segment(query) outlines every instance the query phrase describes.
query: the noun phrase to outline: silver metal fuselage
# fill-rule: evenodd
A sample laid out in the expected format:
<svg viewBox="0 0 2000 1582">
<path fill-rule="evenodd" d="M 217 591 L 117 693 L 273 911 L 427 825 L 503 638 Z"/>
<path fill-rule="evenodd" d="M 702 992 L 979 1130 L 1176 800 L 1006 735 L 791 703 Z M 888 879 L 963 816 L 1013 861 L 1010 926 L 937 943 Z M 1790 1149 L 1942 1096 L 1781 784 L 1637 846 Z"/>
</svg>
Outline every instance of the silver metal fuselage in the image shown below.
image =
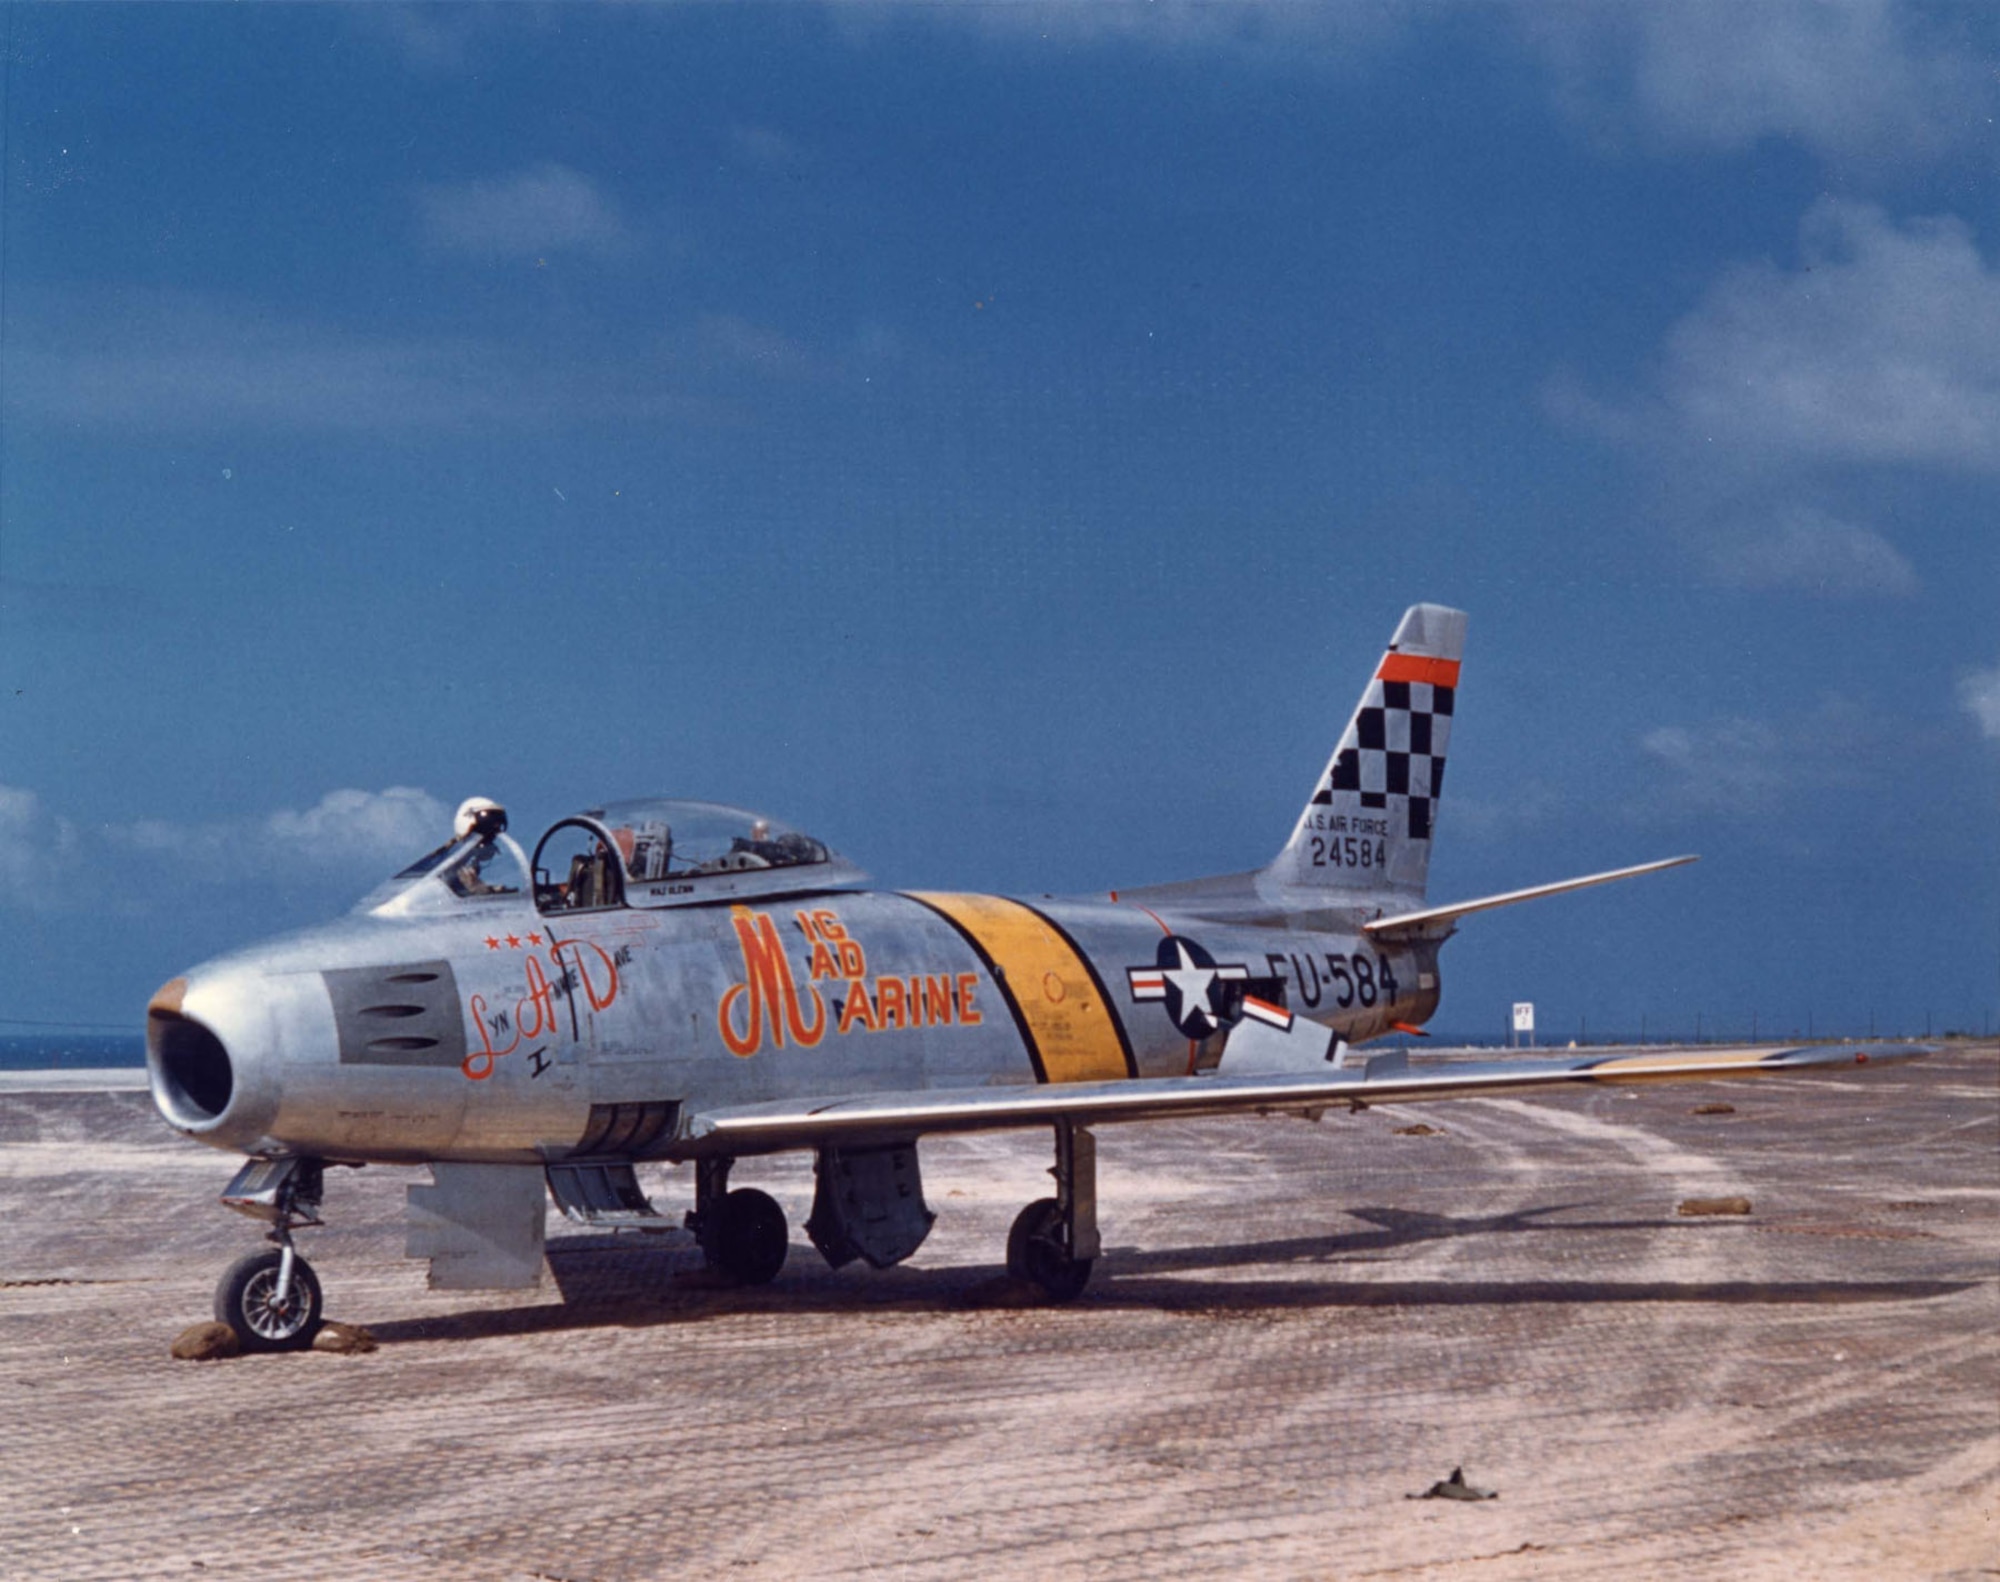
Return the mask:
<svg viewBox="0 0 2000 1582">
<path fill-rule="evenodd" d="M 675 1119 L 700 1110 L 868 1091 L 908 1092 L 1050 1082 L 1183 1076 L 1214 1061 L 1221 1039 L 1195 1037 L 1134 985 L 1170 938 L 1193 937 L 1227 973 L 1272 985 L 1263 992 L 1353 1043 L 1428 1017 L 1436 1003 L 1436 944 L 1384 946 L 1324 911 L 1302 914 L 1262 904 L 1247 883 L 1231 905 L 1177 913 L 1165 897 L 1039 899 L 1031 903 L 871 891 L 804 892 L 649 910 L 627 906 L 543 914 L 527 893 L 453 897 L 431 879 L 420 906 L 379 908 L 213 960 L 164 988 L 151 1007 L 149 1052 L 156 1103 L 177 1131 L 222 1150 L 356 1161 L 528 1163 L 605 1150 L 688 1158 L 702 1145 L 675 1132 Z"/>
</svg>

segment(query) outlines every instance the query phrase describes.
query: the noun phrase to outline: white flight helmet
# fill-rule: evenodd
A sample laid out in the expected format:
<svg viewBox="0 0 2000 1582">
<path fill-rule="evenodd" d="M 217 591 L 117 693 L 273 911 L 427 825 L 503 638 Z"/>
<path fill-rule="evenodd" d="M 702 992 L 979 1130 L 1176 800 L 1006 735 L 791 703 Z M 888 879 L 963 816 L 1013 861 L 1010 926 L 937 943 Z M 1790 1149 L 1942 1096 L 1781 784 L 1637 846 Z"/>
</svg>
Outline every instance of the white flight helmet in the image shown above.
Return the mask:
<svg viewBox="0 0 2000 1582">
<path fill-rule="evenodd" d="M 460 805 L 454 818 L 454 837 L 462 839 L 475 833 L 489 837 L 507 829 L 507 814 L 503 806 L 490 798 L 475 796 L 467 799 Z"/>
</svg>

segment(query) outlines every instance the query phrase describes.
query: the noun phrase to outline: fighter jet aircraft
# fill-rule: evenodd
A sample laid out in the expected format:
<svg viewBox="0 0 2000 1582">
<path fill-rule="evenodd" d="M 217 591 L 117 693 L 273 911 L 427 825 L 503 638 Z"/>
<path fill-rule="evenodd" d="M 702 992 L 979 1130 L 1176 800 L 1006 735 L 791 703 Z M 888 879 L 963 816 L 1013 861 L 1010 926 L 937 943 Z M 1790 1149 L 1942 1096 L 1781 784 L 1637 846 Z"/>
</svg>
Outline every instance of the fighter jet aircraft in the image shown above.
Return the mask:
<svg viewBox="0 0 2000 1582">
<path fill-rule="evenodd" d="M 159 1111 L 184 1136 L 249 1157 L 222 1202 L 268 1222 L 271 1247 L 241 1258 L 220 1281 L 216 1312 L 252 1350 L 308 1346 L 321 1319 L 322 1292 L 292 1233 L 320 1221 L 327 1165 L 427 1164 L 432 1181 L 408 1187 L 407 1246 L 439 1289 L 528 1287 L 540 1277 L 549 1196 L 571 1221 L 664 1227 L 634 1172 L 646 1160 L 692 1164 L 693 1206 L 685 1218 L 709 1264 L 745 1284 L 773 1280 L 790 1250 L 785 1214 L 766 1192 L 728 1184 L 736 1160 L 795 1149 L 816 1155 L 816 1196 L 805 1231 L 828 1262 L 891 1266 L 915 1254 L 931 1228 L 916 1144 L 928 1133 L 1034 1126 L 1053 1132 L 1055 1193 L 1023 1208 L 1007 1239 L 1007 1268 L 1058 1300 L 1080 1292 L 1099 1253 L 1093 1128 L 1105 1123 L 1458 1098 L 1561 1084 L 1749 1076 L 1908 1058 L 1911 1049 L 1698 1048 L 1412 1066 L 1400 1050 L 1367 1059 L 1353 1049 L 1392 1030 L 1419 1031 L 1440 1002 L 1439 948 L 1469 914 L 1694 861 L 1685 856 L 1442 906 L 1424 902 L 1467 626 L 1464 613 L 1423 603 L 1406 612 L 1281 851 L 1257 872 L 1056 900 L 865 888 L 865 875 L 814 837 L 762 816 L 707 803 L 650 799 L 603 805 L 557 821 L 526 856 L 496 803 L 474 798 L 460 810 L 454 838 L 393 876 L 341 920 L 218 958 L 163 986 L 147 1010 L 150 1083 Z"/>
</svg>

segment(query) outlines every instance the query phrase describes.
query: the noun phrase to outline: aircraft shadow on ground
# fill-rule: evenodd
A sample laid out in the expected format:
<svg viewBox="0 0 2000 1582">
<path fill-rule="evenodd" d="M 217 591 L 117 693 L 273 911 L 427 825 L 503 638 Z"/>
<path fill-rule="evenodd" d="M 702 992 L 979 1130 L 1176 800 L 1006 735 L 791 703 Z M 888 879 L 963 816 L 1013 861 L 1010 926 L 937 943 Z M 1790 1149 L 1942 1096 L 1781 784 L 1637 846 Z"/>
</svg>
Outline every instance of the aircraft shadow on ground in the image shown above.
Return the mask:
<svg viewBox="0 0 2000 1582">
<path fill-rule="evenodd" d="M 1269 1312 L 1351 1308 L 1655 1304 L 1773 1305 L 1862 1303 L 1929 1299 L 1968 1290 L 1979 1282 L 1967 1279 L 1626 1281 L 1611 1278 L 1362 1280 L 1304 1277 L 1208 1280 L 1187 1277 L 1187 1271 L 1366 1260 L 1365 1255 L 1428 1240 L 1529 1230 L 1564 1231 L 1690 1228 L 1684 1222 L 1652 1220 L 1534 1223 L 1573 1205 L 1554 1206 L 1462 1219 L 1387 1208 L 1351 1209 L 1376 1229 L 1338 1235 L 1150 1251 L 1112 1248 L 1077 1302 L 1057 1305 L 998 1269 L 898 1267 L 883 1271 L 826 1269 L 809 1247 L 795 1245 L 785 1272 L 769 1287 L 737 1287 L 708 1272 L 686 1237 L 641 1240 L 607 1235 L 563 1238 L 550 1244 L 549 1263 L 562 1300 L 368 1323 L 383 1344 L 484 1338 L 591 1328 L 639 1328 L 695 1323 L 747 1313 L 967 1313 L 1098 1308 L 1233 1317 Z"/>
</svg>

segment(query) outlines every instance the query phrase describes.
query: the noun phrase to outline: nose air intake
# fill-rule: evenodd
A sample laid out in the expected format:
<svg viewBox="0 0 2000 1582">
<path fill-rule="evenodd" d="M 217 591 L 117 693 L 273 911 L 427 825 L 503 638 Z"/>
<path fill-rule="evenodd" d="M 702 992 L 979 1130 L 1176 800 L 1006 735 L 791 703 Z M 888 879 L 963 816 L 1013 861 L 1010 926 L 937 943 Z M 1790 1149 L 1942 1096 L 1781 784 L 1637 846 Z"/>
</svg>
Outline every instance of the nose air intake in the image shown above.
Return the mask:
<svg viewBox="0 0 2000 1582">
<path fill-rule="evenodd" d="M 158 991 L 148 1008 L 147 1043 L 152 1089 L 158 1106 L 176 1126 L 199 1128 L 218 1120 L 228 1108 L 236 1084 L 227 1048 L 209 1028 L 181 1013 L 180 1004 L 186 989 L 186 980 L 176 979 Z"/>
</svg>

